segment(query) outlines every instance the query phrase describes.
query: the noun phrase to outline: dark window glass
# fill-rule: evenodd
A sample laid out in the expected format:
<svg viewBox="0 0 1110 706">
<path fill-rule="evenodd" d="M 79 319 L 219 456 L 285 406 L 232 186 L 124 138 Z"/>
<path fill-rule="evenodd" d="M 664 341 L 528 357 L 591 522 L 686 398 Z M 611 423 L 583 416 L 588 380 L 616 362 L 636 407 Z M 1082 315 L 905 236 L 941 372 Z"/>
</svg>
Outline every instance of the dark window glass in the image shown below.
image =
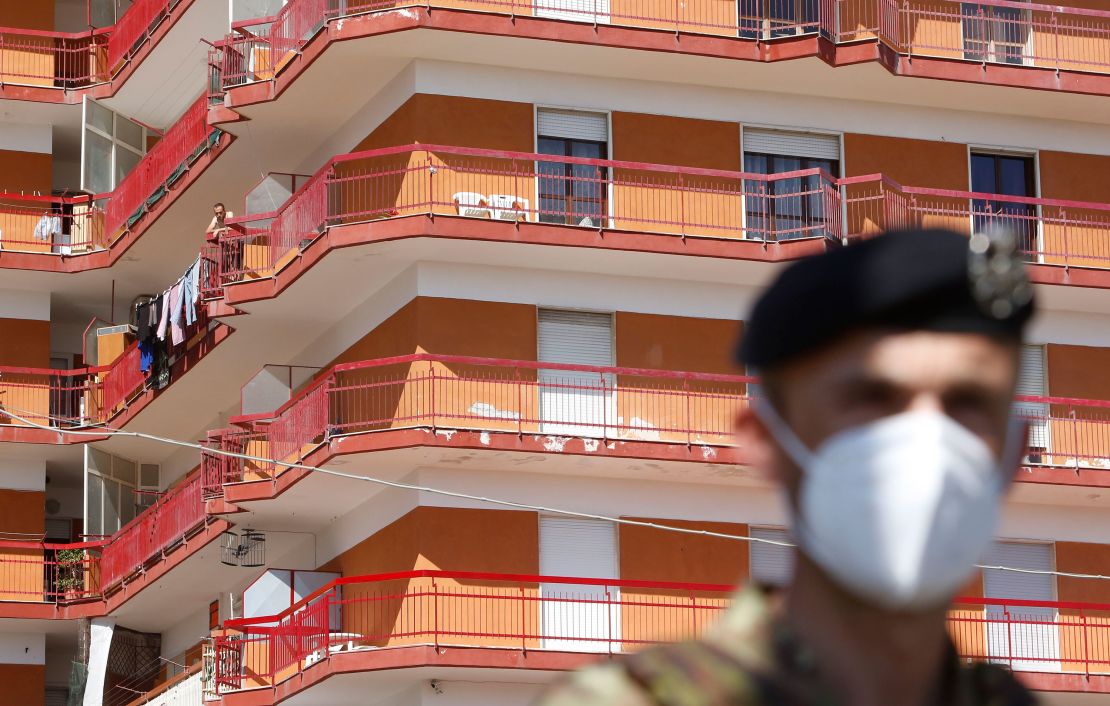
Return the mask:
<svg viewBox="0 0 1110 706">
<path fill-rule="evenodd" d="M 1034 172 L 1033 158 L 1021 156 L 973 153 L 971 157 L 971 190 L 976 193 L 1026 197 L 1035 196 Z M 1036 205 L 988 199 L 972 199 L 973 227 L 977 231 L 993 225 L 1000 225 L 1014 230 L 1020 239 L 1023 250 L 1029 254 L 1037 251 Z"/>
<path fill-rule="evenodd" d="M 762 181 L 745 180 L 745 193 L 746 231 L 750 237 L 772 240 L 784 240 L 808 237 L 830 237 L 829 219 L 839 217 L 834 213 L 828 213 L 825 188 L 819 175 Z M 839 161 L 770 154 L 744 153 L 744 168 L 746 172 L 760 174 L 777 174 L 819 168 L 834 176 L 839 173 Z"/>
<path fill-rule="evenodd" d="M 1014 64 L 1023 64 L 1029 33 L 1030 18 L 1027 11 L 1016 8 L 982 5 L 975 3 L 961 3 L 964 58 L 982 62 L 987 61 Z"/>
<path fill-rule="evenodd" d="M 539 184 L 539 218 L 540 222 L 603 227 L 607 213 L 606 197 L 607 193 L 607 169 L 603 166 L 592 164 L 574 164 L 559 162 L 540 162 L 538 166 Z M 607 147 L 605 143 L 592 141 L 545 137 L 538 138 L 538 149 L 541 154 L 593 159 L 607 159 Z"/>
</svg>

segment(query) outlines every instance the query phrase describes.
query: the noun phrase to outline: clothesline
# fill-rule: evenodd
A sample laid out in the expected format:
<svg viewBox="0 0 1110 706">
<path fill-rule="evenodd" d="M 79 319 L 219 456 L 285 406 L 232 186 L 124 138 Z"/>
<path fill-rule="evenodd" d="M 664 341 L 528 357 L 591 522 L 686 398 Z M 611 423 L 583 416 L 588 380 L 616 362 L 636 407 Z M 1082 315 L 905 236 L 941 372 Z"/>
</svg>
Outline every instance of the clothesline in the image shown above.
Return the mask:
<svg viewBox="0 0 1110 706">
<path fill-rule="evenodd" d="M 198 256 L 173 285 L 148 301 L 137 304 L 135 309 L 140 357 L 140 370 L 152 378 L 152 384 L 155 389 L 161 389 L 169 384 L 172 350 L 187 340 L 186 331 L 201 319 L 200 302 L 200 282 L 203 275 L 201 269 L 210 266 L 210 262 Z"/>
</svg>

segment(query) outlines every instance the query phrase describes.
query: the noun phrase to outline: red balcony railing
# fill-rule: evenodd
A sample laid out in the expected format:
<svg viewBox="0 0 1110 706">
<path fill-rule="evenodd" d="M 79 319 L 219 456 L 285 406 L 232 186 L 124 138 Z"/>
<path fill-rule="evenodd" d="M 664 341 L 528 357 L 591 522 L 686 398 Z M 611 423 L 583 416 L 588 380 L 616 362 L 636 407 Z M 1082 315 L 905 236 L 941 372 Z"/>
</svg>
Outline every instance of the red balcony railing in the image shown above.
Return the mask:
<svg viewBox="0 0 1110 706">
<path fill-rule="evenodd" d="M 0 371 L 0 425 L 21 426 L 38 425 L 57 428 L 79 427 L 103 418 L 98 372 L 109 368 L 86 368 L 63 370 L 1 366 Z"/>
<path fill-rule="evenodd" d="M 879 174 L 839 179 L 847 218 L 849 237 L 866 237 L 890 228 L 910 225 L 947 228 L 966 234 L 993 225 L 1000 225 L 1016 233 L 1030 263 L 1079 267 L 1110 268 L 1110 204 L 1067 200 L 1010 196 L 986 193 L 901 186 Z"/>
<path fill-rule="evenodd" d="M 613 367 L 584 366 L 443 355 L 419 354 L 335 366 L 271 415 L 251 417 L 232 428 L 211 433 L 209 442 L 214 448 L 269 460 L 255 461 L 205 453 L 206 492 L 211 496 L 222 494 L 222 484 L 274 478 L 324 440 L 339 435 L 418 427 L 463 429 L 520 434 L 536 434 L 616 440 L 709 445 L 730 444 L 734 414 L 746 401 L 746 387 L 752 377 Z"/>
<path fill-rule="evenodd" d="M 221 42 L 210 56 L 214 96 L 235 85 L 272 79 L 329 20 L 352 15 L 392 11 L 402 7 L 441 8 L 688 33 L 762 42 L 818 34 L 836 43 L 878 41 L 901 54 L 942 59 L 1100 73 L 1110 72 L 1110 11 L 1000 0 L 957 3 L 941 0 L 788 0 L 723 2 L 719 0 L 691 0 L 680 3 L 662 3 L 651 0 L 591 0 L 570 3 L 557 0 L 440 0 L 413 4 L 391 0 L 290 0 L 277 15 L 236 24 L 236 33 Z"/>
<path fill-rule="evenodd" d="M 77 33 L 72 33 L 0 27 L 0 83 L 39 87 L 74 89 L 111 80 L 152 36 L 163 20 L 167 19 L 180 0 L 134 0 L 114 26 Z"/>
<path fill-rule="evenodd" d="M 0 601 L 35 602 L 52 603 L 93 598 L 100 596 L 99 555 L 104 542 L 89 542 L 73 544 L 57 544 L 38 542 L 0 540 Z"/>
<path fill-rule="evenodd" d="M 9 84 L 38 87 L 72 89 L 106 81 L 110 78 L 107 64 L 108 30 L 95 30 L 91 32 L 67 33 L 0 27 L 0 84 Z"/>
<path fill-rule="evenodd" d="M 111 241 L 124 229 L 132 227 L 146 211 L 155 206 L 188 170 L 218 139 L 219 131 L 208 126 L 206 101 L 203 95 L 195 101 L 154 146 L 111 192 L 105 211 L 105 229 Z"/>
<path fill-rule="evenodd" d="M 905 0 L 880 0 L 882 4 L 880 35 L 897 52 L 909 55 L 1052 69 L 1104 73 L 1110 70 L 1110 11 L 1004 0 L 980 0 L 976 2 L 909 2 Z"/>
<path fill-rule="evenodd" d="M 67 255 L 88 252 L 107 247 L 104 232 L 103 212 L 92 197 L 73 197 L 33 196 L 5 193 L 0 193 L 0 251 L 40 252 Z"/>
<path fill-rule="evenodd" d="M 415 145 L 373 150 L 335 157 L 302 186 L 278 211 L 235 220 L 239 233 L 224 240 L 219 257 L 223 283 L 270 275 L 331 226 L 422 214 L 439 214 L 609 230 L 647 231 L 693 237 L 741 238 L 776 241 L 818 237 L 839 242 L 843 237 L 840 199 L 834 178 L 817 168 L 772 175 L 629 162 L 453 147 Z"/>
<path fill-rule="evenodd" d="M 129 59 L 152 37 L 159 24 L 168 17 L 170 13 L 180 0 L 134 0 L 114 26 L 108 39 L 107 52 L 108 65 L 114 73 Z"/>
<path fill-rule="evenodd" d="M 1110 204 L 902 186 L 880 174 L 837 179 L 817 169 L 770 175 L 454 147 L 414 145 L 373 150 L 334 157 L 276 211 L 232 220 L 235 231 L 207 253 L 218 262 L 219 281 L 207 283 L 206 291 L 216 297 L 222 285 L 274 275 L 329 227 L 423 214 L 441 215 L 680 236 L 781 242 L 805 238 L 824 238 L 837 243 L 899 227 L 940 225 L 966 234 L 995 222 L 1017 231 L 1030 263 L 1110 269 Z"/>
<path fill-rule="evenodd" d="M 205 496 L 220 496 L 224 484 L 274 479 L 327 439 L 342 435 L 418 427 L 699 445 L 729 445 L 736 411 L 748 403 L 747 386 L 756 380 L 750 377 L 627 368 L 566 365 L 539 362 L 423 354 L 336 365 L 270 415 L 252 415 L 231 428 L 210 433 L 210 447 L 263 460 L 251 460 L 212 453 L 203 454 Z M 1110 402 L 1066 398 L 1018 396 L 1013 411 L 1030 423 L 1028 468 L 1110 470 Z"/>
<path fill-rule="evenodd" d="M 57 602 L 96 598 L 111 592 L 125 580 L 142 571 L 148 564 L 161 558 L 204 525 L 207 517 L 201 492 L 203 479 L 201 469 L 197 468 L 113 535 L 100 541 L 71 544 L 46 544 L 39 542 L 0 540 L 0 601 Z"/>
<path fill-rule="evenodd" d="M 203 526 L 206 520 L 205 504 L 201 493 L 203 480 L 199 467 L 185 477 L 183 481 L 158 498 L 156 503 L 141 513 L 114 535 L 104 548 L 100 562 L 101 584 L 105 590 L 110 590 L 126 578 L 140 571 L 147 563 L 160 557 L 194 531 Z"/>
<path fill-rule="evenodd" d="M 214 669 L 218 691 L 272 686 L 338 653 L 417 644 L 613 654 L 638 650 L 648 645 L 700 636 L 729 607 L 734 587 L 725 585 L 424 570 L 337 579 L 277 615 L 226 621 L 223 633 L 215 638 Z M 957 599 L 948 617 L 948 628 L 962 657 L 1000 662 L 1020 670 L 1110 674 L 1110 605 L 994 599 Z"/>
</svg>

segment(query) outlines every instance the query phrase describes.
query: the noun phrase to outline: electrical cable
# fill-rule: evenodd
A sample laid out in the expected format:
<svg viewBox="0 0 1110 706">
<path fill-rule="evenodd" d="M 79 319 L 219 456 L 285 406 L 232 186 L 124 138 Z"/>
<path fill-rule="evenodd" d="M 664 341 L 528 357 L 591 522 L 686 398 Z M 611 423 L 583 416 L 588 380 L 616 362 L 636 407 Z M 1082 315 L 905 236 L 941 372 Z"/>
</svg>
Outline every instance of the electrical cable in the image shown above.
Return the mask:
<svg viewBox="0 0 1110 706">
<path fill-rule="evenodd" d="M 196 443 L 114 428 L 103 423 L 96 426 L 104 431 L 58 429 L 39 424 L 14 413 L 10 407 L 0 406 L 6 415 L 32 427 L 75 436 L 120 436 L 143 439 L 174 446 L 195 449 L 207 454 L 291 468 L 352 480 L 366 482 L 402 490 L 407 490 L 550 514 L 609 522 L 614 524 L 649 528 L 678 533 L 793 548 L 798 545 L 789 542 L 667 525 L 651 522 L 564 509 L 475 495 L 432 487 L 400 482 L 343 472 L 296 462 L 288 462 L 270 458 L 209 447 Z M 1081 579 L 1110 580 L 1108 575 L 1021 568 L 996 565 L 976 564 L 974 568 L 1029 574 Z"/>
</svg>

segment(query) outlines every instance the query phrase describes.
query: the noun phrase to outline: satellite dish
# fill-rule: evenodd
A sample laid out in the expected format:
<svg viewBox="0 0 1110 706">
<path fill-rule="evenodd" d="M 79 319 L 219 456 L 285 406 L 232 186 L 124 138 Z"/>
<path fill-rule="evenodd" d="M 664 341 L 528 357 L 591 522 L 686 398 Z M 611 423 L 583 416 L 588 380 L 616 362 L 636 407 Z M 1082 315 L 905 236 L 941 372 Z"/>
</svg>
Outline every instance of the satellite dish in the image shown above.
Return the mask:
<svg viewBox="0 0 1110 706">
<path fill-rule="evenodd" d="M 61 502 L 54 498 L 48 498 L 45 503 L 45 510 L 47 515 L 55 515 L 61 510 Z"/>
</svg>

